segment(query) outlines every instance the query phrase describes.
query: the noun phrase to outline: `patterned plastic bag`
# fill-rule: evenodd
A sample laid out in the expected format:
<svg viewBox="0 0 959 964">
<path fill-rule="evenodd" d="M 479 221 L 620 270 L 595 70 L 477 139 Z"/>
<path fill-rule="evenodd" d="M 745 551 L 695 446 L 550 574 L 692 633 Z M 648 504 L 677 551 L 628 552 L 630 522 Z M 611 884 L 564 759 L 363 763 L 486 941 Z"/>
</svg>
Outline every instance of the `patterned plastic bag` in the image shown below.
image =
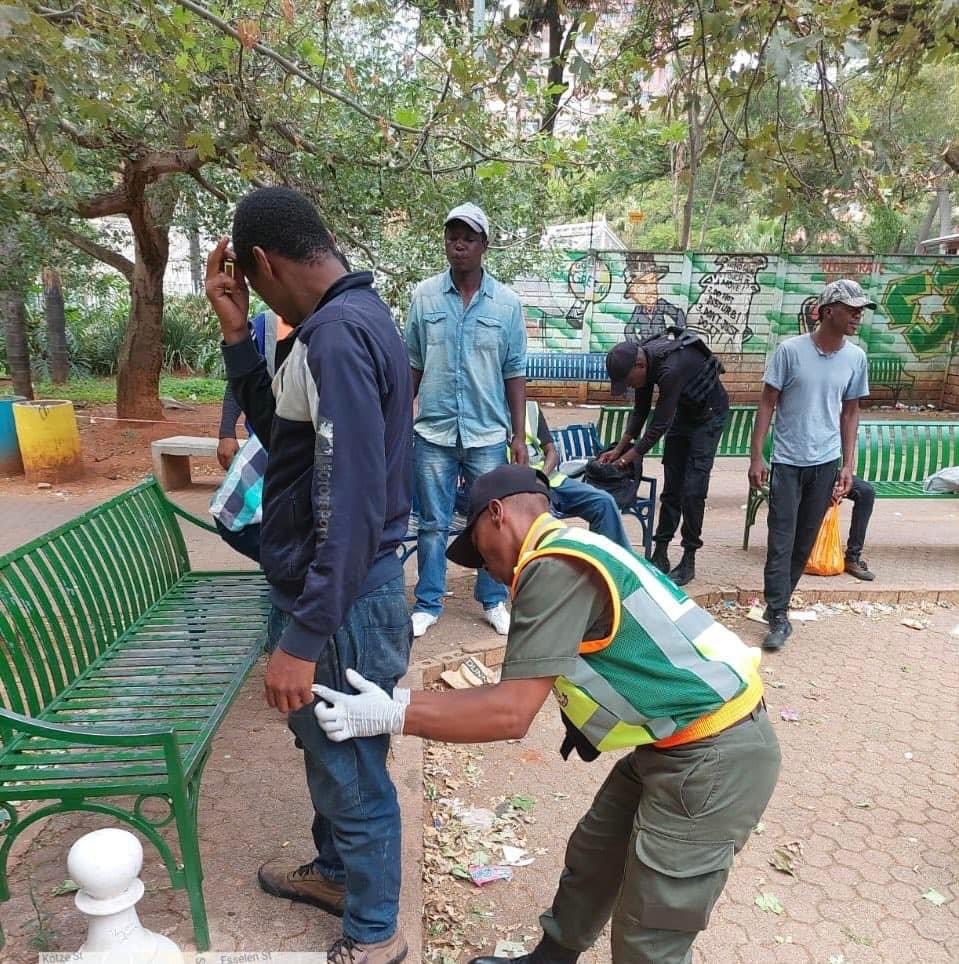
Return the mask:
<svg viewBox="0 0 959 964">
<path fill-rule="evenodd" d="M 828 509 L 804 570 L 806 574 L 825 576 L 834 576 L 842 573 L 845 567 L 840 530 L 839 505 L 833 504 Z"/>
</svg>

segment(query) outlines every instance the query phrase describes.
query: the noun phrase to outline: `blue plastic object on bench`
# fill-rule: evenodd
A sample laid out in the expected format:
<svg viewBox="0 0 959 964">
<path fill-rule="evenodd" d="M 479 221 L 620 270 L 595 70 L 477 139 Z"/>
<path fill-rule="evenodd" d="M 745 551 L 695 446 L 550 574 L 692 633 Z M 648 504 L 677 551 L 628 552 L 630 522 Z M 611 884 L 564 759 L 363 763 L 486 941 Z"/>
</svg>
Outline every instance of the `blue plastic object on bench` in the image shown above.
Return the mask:
<svg viewBox="0 0 959 964">
<path fill-rule="evenodd" d="M 575 459 L 594 458 L 600 453 L 601 449 L 595 425 L 591 423 L 582 423 L 552 430 L 551 432 L 561 463 Z M 652 553 L 653 519 L 656 499 L 657 482 L 655 478 L 642 476 L 640 490 L 645 482 L 648 486 L 648 495 L 644 496 L 640 492 L 631 506 L 622 510 L 624 514 L 631 514 L 638 520 L 642 528 L 644 552 L 647 559 L 651 557 Z"/>
<path fill-rule="evenodd" d="M 529 381 L 609 381 L 605 365 L 605 354 L 599 353 L 546 352 L 528 354 L 526 376 Z"/>
</svg>

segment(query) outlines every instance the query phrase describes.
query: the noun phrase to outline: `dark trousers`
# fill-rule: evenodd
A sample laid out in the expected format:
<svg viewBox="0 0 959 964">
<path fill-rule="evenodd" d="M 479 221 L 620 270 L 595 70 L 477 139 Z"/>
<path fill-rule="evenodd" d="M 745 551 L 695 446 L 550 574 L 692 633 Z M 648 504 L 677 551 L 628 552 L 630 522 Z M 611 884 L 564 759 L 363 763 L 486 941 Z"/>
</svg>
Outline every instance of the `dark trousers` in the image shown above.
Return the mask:
<svg viewBox="0 0 959 964">
<path fill-rule="evenodd" d="M 668 543 L 674 536 L 682 518 L 681 543 L 684 549 L 698 550 L 703 545 L 701 535 L 710 476 L 719 442 L 728 417 L 728 404 L 721 404 L 710 409 L 705 418 L 693 419 L 679 410 L 665 437 L 663 461 L 664 481 L 658 524 L 654 537 L 655 541 Z"/>
<path fill-rule="evenodd" d="M 822 464 L 802 467 L 776 463 L 772 465 L 769 482 L 769 495 L 767 553 L 764 574 L 764 590 L 766 606 L 771 614 L 787 612 L 790 598 L 802 574 L 830 502 L 839 466 L 837 460 Z"/>
<path fill-rule="evenodd" d="M 873 511 L 875 499 L 875 490 L 873 486 L 858 477 L 854 477 L 853 485 L 847 497 L 853 504 L 853 508 L 848 538 L 845 553 L 847 559 L 858 559 L 863 549 L 868 525 Z"/>
</svg>

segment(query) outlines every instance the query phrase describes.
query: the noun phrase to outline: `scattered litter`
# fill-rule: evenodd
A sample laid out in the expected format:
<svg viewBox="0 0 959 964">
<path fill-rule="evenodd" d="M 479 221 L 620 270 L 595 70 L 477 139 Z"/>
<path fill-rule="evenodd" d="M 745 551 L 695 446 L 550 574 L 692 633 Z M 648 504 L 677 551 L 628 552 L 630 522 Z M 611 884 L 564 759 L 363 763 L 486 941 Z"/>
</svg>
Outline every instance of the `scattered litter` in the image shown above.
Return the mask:
<svg viewBox="0 0 959 964">
<path fill-rule="evenodd" d="M 784 936 L 780 935 L 776 935 L 774 939 L 776 943 L 780 945 L 793 943 L 793 938 L 788 935 Z"/>
<path fill-rule="evenodd" d="M 761 821 L 754 827 L 753 832 L 757 835 L 761 835 L 765 830 L 765 825 L 763 821 Z"/>
<path fill-rule="evenodd" d="M 441 680 L 454 689 L 464 689 L 494 684 L 496 680 L 495 673 L 475 658 L 469 657 L 455 670 L 447 670 L 440 674 Z"/>
<path fill-rule="evenodd" d="M 281 847 L 281 848 L 285 848 L 289 847 L 291 841 L 287 840 L 282 842 Z"/>
<path fill-rule="evenodd" d="M 47 482 L 40 482 L 36 484 L 38 489 L 47 490 L 52 489 L 52 484 Z"/>
<path fill-rule="evenodd" d="M 901 620 L 901 624 L 909 628 L 916 630 L 925 630 L 929 625 L 928 621 L 907 618 Z"/>
<path fill-rule="evenodd" d="M 480 887 L 499 880 L 507 881 L 511 881 L 513 876 L 513 871 L 511 867 L 500 865 L 473 865 L 469 867 L 469 876 L 473 883 Z"/>
<path fill-rule="evenodd" d="M 758 605 L 753 605 L 749 610 L 746 617 L 749 620 L 763 624 L 766 624 L 767 620 L 763 618 L 763 608 Z"/>
<path fill-rule="evenodd" d="M 504 957 L 510 959 L 522 956 L 526 954 L 526 949 L 524 943 L 501 940 L 497 942 L 493 953 L 495 957 Z"/>
<path fill-rule="evenodd" d="M 535 858 L 528 855 L 528 851 L 519 847 L 504 845 L 502 848 L 505 866 L 520 867 L 527 866 L 533 863 Z"/>
<path fill-rule="evenodd" d="M 903 757 L 907 760 L 912 760 L 913 758 L 913 753 L 911 752 L 905 752 Z"/>
<path fill-rule="evenodd" d="M 816 611 L 812 609 L 797 611 L 789 611 L 789 619 L 798 622 L 803 622 L 818 621 L 818 615 Z"/>
<path fill-rule="evenodd" d="M 773 894 L 765 892 L 755 898 L 755 903 L 761 910 L 778 915 L 781 915 L 784 911 L 784 907 L 778 898 Z"/>
<path fill-rule="evenodd" d="M 830 955 L 828 960 L 828 964 L 847 964 L 846 959 L 843 954 L 839 953 L 839 954 Z"/>
<path fill-rule="evenodd" d="M 768 862 L 776 870 L 794 877 L 796 876 L 796 868 L 802 863 L 803 851 L 803 844 L 799 841 L 792 841 L 775 849 Z"/>
<path fill-rule="evenodd" d="M 932 904 L 938 908 L 947 902 L 947 898 L 937 891 L 933 889 L 929 889 L 921 896 Z"/>
<path fill-rule="evenodd" d="M 958 624 L 951 630 L 950 635 L 954 637 L 959 637 L 959 624 Z"/>
<path fill-rule="evenodd" d="M 527 813 L 532 812 L 535 805 L 535 799 L 525 794 L 518 794 L 513 796 L 509 799 L 509 803 L 513 808 Z"/>
<path fill-rule="evenodd" d="M 495 816 L 493 812 L 487 809 L 481 808 L 469 808 L 458 812 L 454 810 L 454 812 L 462 824 L 466 827 L 473 830 L 486 831 L 492 829 L 495 820 Z"/>
<path fill-rule="evenodd" d="M 786 687 L 786 684 L 782 682 L 770 680 L 769 683 L 770 686 L 777 689 L 781 689 Z"/>
<path fill-rule="evenodd" d="M 71 879 L 66 877 L 53 891 L 52 896 L 61 896 L 77 892 L 80 886 Z"/>
<path fill-rule="evenodd" d="M 800 722 L 800 713 L 796 710 L 790 709 L 782 709 L 780 713 L 781 719 L 788 722 Z"/>
<path fill-rule="evenodd" d="M 854 806 L 860 809 L 868 810 L 873 808 L 874 804 L 869 800 L 862 800 L 855 803 Z"/>
</svg>

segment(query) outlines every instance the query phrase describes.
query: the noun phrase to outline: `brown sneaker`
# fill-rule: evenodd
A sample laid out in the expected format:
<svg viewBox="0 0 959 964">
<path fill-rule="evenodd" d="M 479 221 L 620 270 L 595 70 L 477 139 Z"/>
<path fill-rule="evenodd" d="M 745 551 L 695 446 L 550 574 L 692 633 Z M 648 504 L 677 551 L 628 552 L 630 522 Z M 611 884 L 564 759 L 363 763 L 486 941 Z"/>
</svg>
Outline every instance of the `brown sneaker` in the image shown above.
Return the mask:
<svg viewBox="0 0 959 964">
<path fill-rule="evenodd" d="M 371 944 L 362 944 L 345 937 L 335 942 L 327 953 L 327 964 L 400 964 L 407 956 L 408 950 L 407 943 L 400 933 L 396 932 L 389 940 Z"/>
<path fill-rule="evenodd" d="M 312 862 L 297 866 L 282 858 L 277 858 L 263 864 L 258 871 L 258 881 L 262 890 L 273 896 L 313 905 L 335 916 L 342 917 L 344 912 L 345 887 L 324 877 L 315 868 Z"/>
</svg>

